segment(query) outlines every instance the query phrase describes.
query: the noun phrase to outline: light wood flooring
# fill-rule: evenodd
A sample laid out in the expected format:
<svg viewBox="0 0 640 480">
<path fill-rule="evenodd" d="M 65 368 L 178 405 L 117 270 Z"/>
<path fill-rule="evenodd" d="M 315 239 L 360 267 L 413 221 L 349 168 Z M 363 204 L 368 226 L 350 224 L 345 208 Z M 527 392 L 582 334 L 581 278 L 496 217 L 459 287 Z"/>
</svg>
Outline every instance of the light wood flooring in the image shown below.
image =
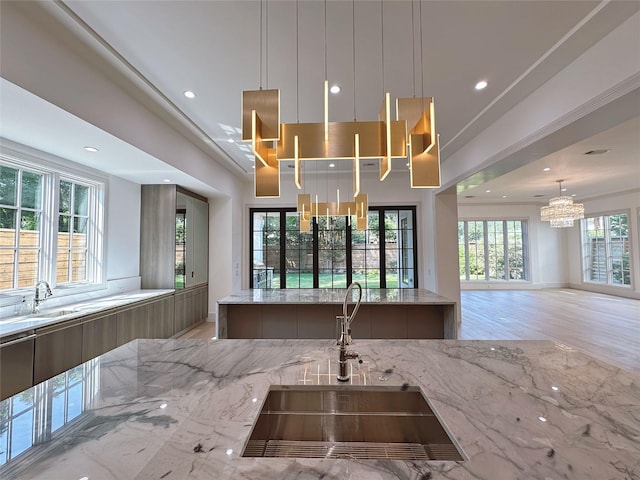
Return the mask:
<svg viewBox="0 0 640 480">
<path fill-rule="evenodd" d="M 606 362 L 640 374 L 640 300 L 631 299 L 571 289 L 545 289 L 541 290 L 513 290 L 463 291 L 461 295 L 462 317 L 461 339 L 506 339 L 527 340 L 550 339 L 576 348 Z"/>
<path fill-rule="evenodd" d="M 179 337 L 181 339 L 215 339 L 216 333 L 216 326 L 215 322 L 208 322 L 208 321 L 199 324 Z"/>
<path fill-rule="evenodd" d="M 502 339 L 529 340 L 549 339 L 571 346 L 609 363 L 640 374 L 640 300 L 631 299 L 570 289 L 547 289 L 543 290 L 501 290 L 465 291 L 461 292 L 462 318 L 461 339 L 497 340 Z M 204 322 L 185 334 L 180 338 L 210 339 L 215 336 L 215 322 Z"/>
</svg>

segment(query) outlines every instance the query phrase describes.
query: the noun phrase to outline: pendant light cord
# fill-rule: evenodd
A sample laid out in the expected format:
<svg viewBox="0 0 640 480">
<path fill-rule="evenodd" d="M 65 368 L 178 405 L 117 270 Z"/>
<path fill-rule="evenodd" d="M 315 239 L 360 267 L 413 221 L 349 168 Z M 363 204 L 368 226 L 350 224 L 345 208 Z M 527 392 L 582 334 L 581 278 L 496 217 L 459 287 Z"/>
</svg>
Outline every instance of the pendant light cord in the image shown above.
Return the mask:
<svg viewBox="0 0 640 480">
<path fill-rule="evenodd" d="M 416 98 L 416 73 L 415 69 L 416 65 L 415 52 L 415 23 L 414 0 L 412 0 L 411 4 L 411 8 L 412 36 L 412 52 L 413 82 L 413 97 Z"/>
<path fill-rule="evenodd" d="M 422 16 L 422 0 L 419 0 L 419 4 L 420 26 L 420 53 L 421 87 L 421 96 L 424 100 L 424 78 L 423 55 L 423 39 Z"/>
<path fill-rule="evenodd" d="M 385 80 L 384 57 L 384 0 L 380 0 L 380 5 L 381 27 L 381 54 L 382 76 L 382 95 L 384 99 L 385 93 Z"/>
<path fill-rule="evenodd" d="M 299 96 L 299 0 L 296 0 L 296 119 L 297 123 L 300 123 L 299 110 L 299 105 L 300 101 Z"/>
<path fill-rule="evenodd" d="M 264 89 L 263 88 L 262 78 L 263 72 L 263 42 L 263 0 L 260 0 L 260 19 L 259 24 L 260 22 L 259 29 L 260 34 L 259 49 L 260 47 L 259 56 L 259 76 L 260 90 Z"/>
<path fill-rule="evenodd" d="M 327 0 L 325 0 L 324 3 L 324 65 L 325 80 L 328 80 L 328 75 L 327 48 Z"/>
<path fill-rule="evenodd" d="M 352 0 L 352 47 L 353 69 L 353 107 L 354 123 L 357 119 L 356 114 L 356 55 L 355 32 L 355 0 Z"/>
<path fill-rule="evenodd" d="M 269 21 L 269 13 L 268 6 L 269 4 L 267 0 L 265 0 L 266 4 L 265 5 L 265 83 L 267 90 L 269 87 L 269 69 L 268 71 L 269 61 L 268 59 L 269 55 L 269 39 L 268 35 Z"/>
</svg>

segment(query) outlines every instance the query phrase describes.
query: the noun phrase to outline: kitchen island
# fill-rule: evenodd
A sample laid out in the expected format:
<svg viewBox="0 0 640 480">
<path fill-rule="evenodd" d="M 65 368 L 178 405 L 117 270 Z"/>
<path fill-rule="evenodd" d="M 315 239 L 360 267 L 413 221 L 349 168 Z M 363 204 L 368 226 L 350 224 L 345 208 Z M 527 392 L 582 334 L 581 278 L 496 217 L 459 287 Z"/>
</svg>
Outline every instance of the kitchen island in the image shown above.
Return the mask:
<svg viewBox="0 0 640 480">
<path fill-rule="evenodd" d="M 350 362 L 351 383 L 401 388 L 406 384 L 421 388 L 462 450 L 464 461 L 418 461 L 286 458 L 247 458 L 240 456 L 270 385 L 336 384 L 337 348 L 334 341 L 300 340 L 135 340 L 83 365 L 74 378 L 82 378 L 83 411 L 53 434 L 40 434 L 41 441 L 1 467 L 0 478 L 59 479 L 287 479 L 540 479 L 640 479 L 640 378 L 564 345 L 548 341 L 371 340 L 357 340 L 349 347 L 361 353 L 364 363 Z M 29 395 L 29 391 L 13 398 L 23 409 Z M 34 387 L 42 395 L 47 385 Z M 25 426 L 24 422 L 1 430 Z"/>
<path fill-rule="evenodd" d="M 218 300 L 217 337 L 241 339 L 274 338 L 327 339 L 336 337 L 336 316 L 341 314 L 346 289 L 257 289 L 241 291 Z M 361 339 L 457 339 L 456 302 L 425 289 L 363 289 L 361 306 L 352 327 L 354 336 Z M 357 300 L 357 290 L 352 293 L 352 300 Z"/>
</svg>

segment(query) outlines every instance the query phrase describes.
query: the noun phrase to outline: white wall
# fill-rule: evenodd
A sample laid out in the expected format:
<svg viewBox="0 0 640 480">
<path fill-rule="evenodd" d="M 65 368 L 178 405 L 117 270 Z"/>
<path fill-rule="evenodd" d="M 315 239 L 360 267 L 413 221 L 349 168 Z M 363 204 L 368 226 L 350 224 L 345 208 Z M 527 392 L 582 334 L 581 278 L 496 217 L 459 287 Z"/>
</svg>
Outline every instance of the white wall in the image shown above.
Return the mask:
<svg viewBox="0 0 640 480">
<path fill-rule="evenodd" d="M 565 257 L 566 229 L 551 228 L 547 222 L 540 221 L 540 206 L 531 204 L 513 204 L 473 205 L 459 204 L 458 209 L 459 220 L 527 220 L 529 236 L 529 262 L 530 274 L 529 281 L 461 281 L 461 289 L 488 289 L 492 288 L 507 289 L 523 289 L 561 287 L 568 285 L 568 265 Z"/>
<path fill-rule="evenodd" d="M 593 216 L 602 214 L 623 213 L 629 213 L 629 233 L 631 240 L 631 255 L 632 283 L 631 287 L 604 286 L 592 283 L 584 282 L 582 277 L 581 236 L 579 228 L 575 227 L 568 232 L 566 253 L 568 260 L 568 273 L 570 286 L 574 288 L 640 299 L 640 212 L 640 189 L 633 191 L 583 201 L 585 208 L 585 216 Z"/>
<path fill-rule="evenodd" d="M 136 278 L 139 286 L 140 238 L 140 207 L 141 203 L 140 192 L 140 185 L 111 175 L 109 179 L 106 218 L 106 267 L 107 281 L 112 281 L 130 278 Z"/>
</svg>

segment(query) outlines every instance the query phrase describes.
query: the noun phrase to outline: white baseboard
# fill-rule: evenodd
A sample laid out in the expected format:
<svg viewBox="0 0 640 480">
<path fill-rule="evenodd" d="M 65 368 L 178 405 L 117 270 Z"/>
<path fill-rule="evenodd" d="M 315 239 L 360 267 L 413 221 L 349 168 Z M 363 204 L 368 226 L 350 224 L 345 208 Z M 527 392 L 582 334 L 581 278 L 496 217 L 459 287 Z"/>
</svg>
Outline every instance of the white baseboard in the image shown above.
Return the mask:
<svg viewBox="0 0 640 480">
<path fill-rule="evenodd" d="M 640 299 L 640 292 L 633 291 L 631 288 L 618 287 L 606 285 L 602 285 L 586 283 L 576 284 L 571 283 L 568 288 L 586 291 L 628 298 L 635 299 Z"/>
</svg>

